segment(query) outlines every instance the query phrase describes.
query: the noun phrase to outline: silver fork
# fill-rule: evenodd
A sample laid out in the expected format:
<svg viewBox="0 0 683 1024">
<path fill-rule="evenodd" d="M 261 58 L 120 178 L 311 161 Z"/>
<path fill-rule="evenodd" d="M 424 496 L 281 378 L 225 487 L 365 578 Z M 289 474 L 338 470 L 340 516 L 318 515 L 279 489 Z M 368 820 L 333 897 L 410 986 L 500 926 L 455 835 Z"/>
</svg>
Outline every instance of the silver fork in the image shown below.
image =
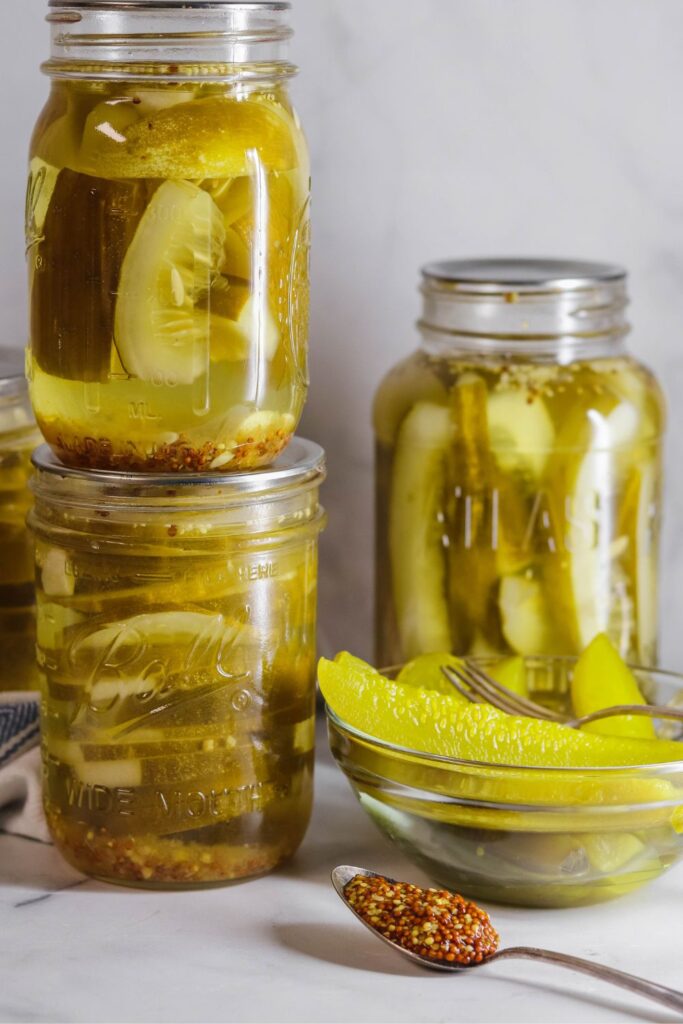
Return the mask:
<svg viewBox="0 0 683 1024">
<path fill-rule="evenodd" d="M 574 717 L 551 710 L 529 699 L 514 693 L 495 680 L 478 665 L 466 658 L 457 665 L 442 665 L 441 671 L 449 682 L 471 703 L 488 703 L 508 714 L 535 718 L 555 722 L 576 728 L 588 723 L 619 715 L 638 715 L 652 718 L 671 719 L 683 721 L 683 709 L 660 705 L 617 705 L 599 710 L 587 715 Z"/>
</svg>

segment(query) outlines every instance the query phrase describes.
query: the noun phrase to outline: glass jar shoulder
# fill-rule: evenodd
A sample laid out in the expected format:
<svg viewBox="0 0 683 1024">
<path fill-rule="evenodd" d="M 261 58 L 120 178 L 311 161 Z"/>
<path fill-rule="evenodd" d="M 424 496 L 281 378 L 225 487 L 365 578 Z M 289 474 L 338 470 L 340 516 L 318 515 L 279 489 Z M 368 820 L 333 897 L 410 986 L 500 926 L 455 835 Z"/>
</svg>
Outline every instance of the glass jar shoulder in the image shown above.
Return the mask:
<svg viewBox="0 0 683 1024">
<path fill-rule="evenodd" d="M 399 362 L 385 375 L 376 392 L 373 405 L 373 420 L 376 436 L 379 442 L 390 446 L 394 444 L 402 423 L 414 407 L 421 403 L 428 403 L 445 408 L 449 402 L 449 392 L 452 381 L 449 366 L 441 359 L 435 358 L 418 349 Z"/>
<path fill-rule="evenodd" d="M 576 361 L 564 365 L 515 359 L 474 358 L 466 355 L 430 355 L 419 351 L 401 362 L 387 374 L 377 393 L 374 412 L 376 434 L 387 444 L 392 445 L 407 414 L 421 402 L 449 408 L 454 432 L 465 402 L 473 416 L 478 408 L 481 431 L 489 435 L 471 439 L 495 447 L 497 434 L 517 433 L 517 447 L 529 448 L 582 447 L 587 443 L 607 447 L 639 441 L 656 441 L 664 430 L 665 404 L 660 387 L 650 370 L 629 356 Z"/>
</svg>

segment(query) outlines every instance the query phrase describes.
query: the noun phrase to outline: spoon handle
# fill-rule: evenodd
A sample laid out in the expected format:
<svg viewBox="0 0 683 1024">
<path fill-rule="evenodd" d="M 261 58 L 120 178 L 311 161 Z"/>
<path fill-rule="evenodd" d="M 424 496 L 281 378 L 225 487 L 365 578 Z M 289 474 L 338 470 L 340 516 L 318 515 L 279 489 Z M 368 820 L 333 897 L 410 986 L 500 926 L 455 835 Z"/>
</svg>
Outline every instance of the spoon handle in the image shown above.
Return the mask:
<svg viewBox="0 0 683 1024">
<path fill-rule="evenodd" d="M 661 985 L 592 961 L 540 948 L 519 946 L 502 949 L 489 958 L 489 961 L 510 958 L 522 958 L 538 961 L 543 961 L 590 975 L 651 999 L 679 1012 L 683 1012 L 683 992 Z"/>
</svg>

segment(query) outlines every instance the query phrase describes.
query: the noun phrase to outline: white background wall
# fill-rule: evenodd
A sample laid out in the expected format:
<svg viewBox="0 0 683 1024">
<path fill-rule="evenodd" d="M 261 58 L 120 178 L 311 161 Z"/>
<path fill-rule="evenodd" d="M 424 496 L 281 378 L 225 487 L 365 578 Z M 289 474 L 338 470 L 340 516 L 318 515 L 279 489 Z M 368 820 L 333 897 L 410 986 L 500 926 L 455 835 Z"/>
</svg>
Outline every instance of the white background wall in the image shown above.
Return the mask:
<svg viewBox="0 0 683 1024">
<path fill-rule="evenodd" d="M 661 376 L 670 404 L 663 608 L 663 660 L 683 669 L 683 631 L 678 625 L 683 609 L 683 474 L 679 471 L 683 446 L 683 251 L 683 132 L 679 110 L 683 93 L 683 2 L 679 0 L 294 0 L 295 58 L 304 71 L 294 88 L 312 150 L 315 180 L 312 347 L 312 390 L 302 430 L 329 449 L 330 478 L 324 494 L 331 521 L 323 544 L 321 645 L 325 653 L 343 646 L 370 653 L 372 620 L 372 450 L 369 420 L 371 396 L 385 370 L 415 346 L 417 266 L 433 258 L 480 254 L 570 255 L 624 262 L 632 271 L 633 350 Z M 22 229 L 25 155 L 29 131 L 48 87 L 37 66 L 47 54 L 46 0 L 0 0 L 0 139 L 0 340 L 22 346 L 26 333 Z"/>
</svg>

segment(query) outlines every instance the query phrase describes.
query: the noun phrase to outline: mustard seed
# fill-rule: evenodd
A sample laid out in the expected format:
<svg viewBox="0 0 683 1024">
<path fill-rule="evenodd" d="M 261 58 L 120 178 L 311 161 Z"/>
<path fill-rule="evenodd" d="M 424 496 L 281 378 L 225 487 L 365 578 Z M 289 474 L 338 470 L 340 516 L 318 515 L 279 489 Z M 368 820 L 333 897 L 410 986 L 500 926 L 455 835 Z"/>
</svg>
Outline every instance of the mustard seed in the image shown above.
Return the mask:
<svg viewBox="0 0 683 1024">
<path fill-rule="evenodd" d="M 443 960 L 464 965 L 481 962 L 498 950 L 499 937 L 485 911 L 461 896 L 444 890 L 430 889 L 426 890 L 408 883 L 390 883 L 386 878 L 357 875 L 346 886 L 344 892 L 349 904 L 364 921 L 391 941 L 429 960 Z"/>
</svg>

